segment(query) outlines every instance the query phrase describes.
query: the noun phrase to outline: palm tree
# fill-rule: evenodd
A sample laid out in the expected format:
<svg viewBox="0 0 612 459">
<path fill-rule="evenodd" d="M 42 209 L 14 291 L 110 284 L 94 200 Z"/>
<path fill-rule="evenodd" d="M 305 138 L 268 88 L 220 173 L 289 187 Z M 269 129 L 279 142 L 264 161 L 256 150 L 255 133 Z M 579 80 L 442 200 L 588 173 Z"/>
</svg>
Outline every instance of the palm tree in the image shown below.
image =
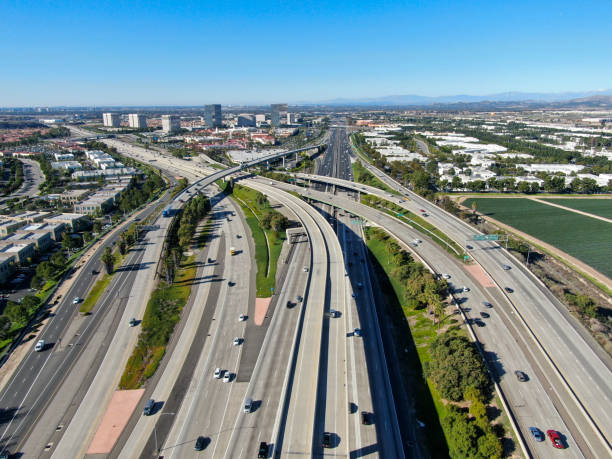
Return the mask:
<svg viewBox="0 0 612 459">
<path fill-rule="evenodd" d="M 107 274 L 111 274 L 113 271 L 115 259 L 115 257 L 112 252 L 110 248 L 111 247 L 106 247 L 101 257 L 101 261 L 105 267 Z"/>
</svg>

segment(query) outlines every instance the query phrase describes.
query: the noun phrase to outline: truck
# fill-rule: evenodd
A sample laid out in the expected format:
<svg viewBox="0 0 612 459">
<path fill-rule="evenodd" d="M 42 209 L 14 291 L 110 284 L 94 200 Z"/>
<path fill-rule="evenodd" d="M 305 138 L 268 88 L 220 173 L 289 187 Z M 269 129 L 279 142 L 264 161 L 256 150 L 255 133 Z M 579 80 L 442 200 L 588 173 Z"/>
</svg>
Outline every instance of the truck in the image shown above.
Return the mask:
<svg viewBox="0 0 612 459">
<path fill-rule="evenodd" d="M 230 253 L 233 257 L 236 253 L 236 249 L 234 247 L 230 247 Z"/>
</svg>

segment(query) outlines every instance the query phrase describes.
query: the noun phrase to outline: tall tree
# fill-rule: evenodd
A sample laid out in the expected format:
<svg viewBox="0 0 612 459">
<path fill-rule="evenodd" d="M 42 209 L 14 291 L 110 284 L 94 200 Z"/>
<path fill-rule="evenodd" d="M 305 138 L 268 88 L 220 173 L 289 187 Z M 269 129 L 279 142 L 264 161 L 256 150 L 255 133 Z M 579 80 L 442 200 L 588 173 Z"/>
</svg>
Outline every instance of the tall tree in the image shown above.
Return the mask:
<svg viewBox="0 0 612 459">
<path fill-rule="evenodd" d="M 113 272 L 115 260 L 115 257 L 112 252 L 110 248 L 111 247 L 106 247 L 100 259 L 104 266 L 106 270 L 107 274 L 111 274 Z"/>
</svg>

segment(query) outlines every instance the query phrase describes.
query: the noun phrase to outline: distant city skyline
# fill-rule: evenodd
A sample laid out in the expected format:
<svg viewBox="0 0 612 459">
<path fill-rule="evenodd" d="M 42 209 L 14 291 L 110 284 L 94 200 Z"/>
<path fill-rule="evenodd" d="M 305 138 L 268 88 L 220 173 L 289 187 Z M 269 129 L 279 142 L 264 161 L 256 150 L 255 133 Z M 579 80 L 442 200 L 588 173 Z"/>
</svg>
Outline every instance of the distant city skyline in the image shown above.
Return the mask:
<svg viewBox="0 0 612 459">
<path fill-rule="evenodd" d="M 608 23 L 612 13 L 611 2 L 458 2 L 354 1 L 326 2 L 290 2 L 236 1 L 226 5 L 222 2 L 112 2 L 18 2 L 2 5 L 3 26 L 0 30 L 0 46 L 4 72 L 0 73 L 0 106 L 58 106 L 203 105 L 216 102 L 225 105 L 267 105 L 273 103 L 323 102 L 338 99 L 360 99 L 412 94 L 428 97 L 467 94 L 476 96 L 507 92 L 553 93 L 607 90 L 612 87 L 612 33 Z"/>
</svg>

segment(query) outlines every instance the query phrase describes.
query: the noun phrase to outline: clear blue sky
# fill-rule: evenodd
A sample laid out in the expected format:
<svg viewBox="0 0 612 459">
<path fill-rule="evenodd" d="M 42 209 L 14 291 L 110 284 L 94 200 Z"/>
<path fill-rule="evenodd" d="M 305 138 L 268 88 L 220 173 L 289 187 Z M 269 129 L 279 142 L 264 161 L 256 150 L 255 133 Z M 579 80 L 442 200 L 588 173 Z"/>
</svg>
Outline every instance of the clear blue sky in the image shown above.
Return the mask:
<svg viewBox="0 0 612 459">
<path fill-rule="evenodd" d="M 506 91 L 555 92 L 612 88 L 612 1 L 435 1 L 256 1 L 228 0 L 204 1 L 93 1 L 0 0 L 0 106 L 51 105 L 203 104 L 217 102 L 222 104 L 318 101 L 342 97 L 371 97 L 398 94 L 441 95 L 464 94 L 480 95 Z"/>
</svg>

